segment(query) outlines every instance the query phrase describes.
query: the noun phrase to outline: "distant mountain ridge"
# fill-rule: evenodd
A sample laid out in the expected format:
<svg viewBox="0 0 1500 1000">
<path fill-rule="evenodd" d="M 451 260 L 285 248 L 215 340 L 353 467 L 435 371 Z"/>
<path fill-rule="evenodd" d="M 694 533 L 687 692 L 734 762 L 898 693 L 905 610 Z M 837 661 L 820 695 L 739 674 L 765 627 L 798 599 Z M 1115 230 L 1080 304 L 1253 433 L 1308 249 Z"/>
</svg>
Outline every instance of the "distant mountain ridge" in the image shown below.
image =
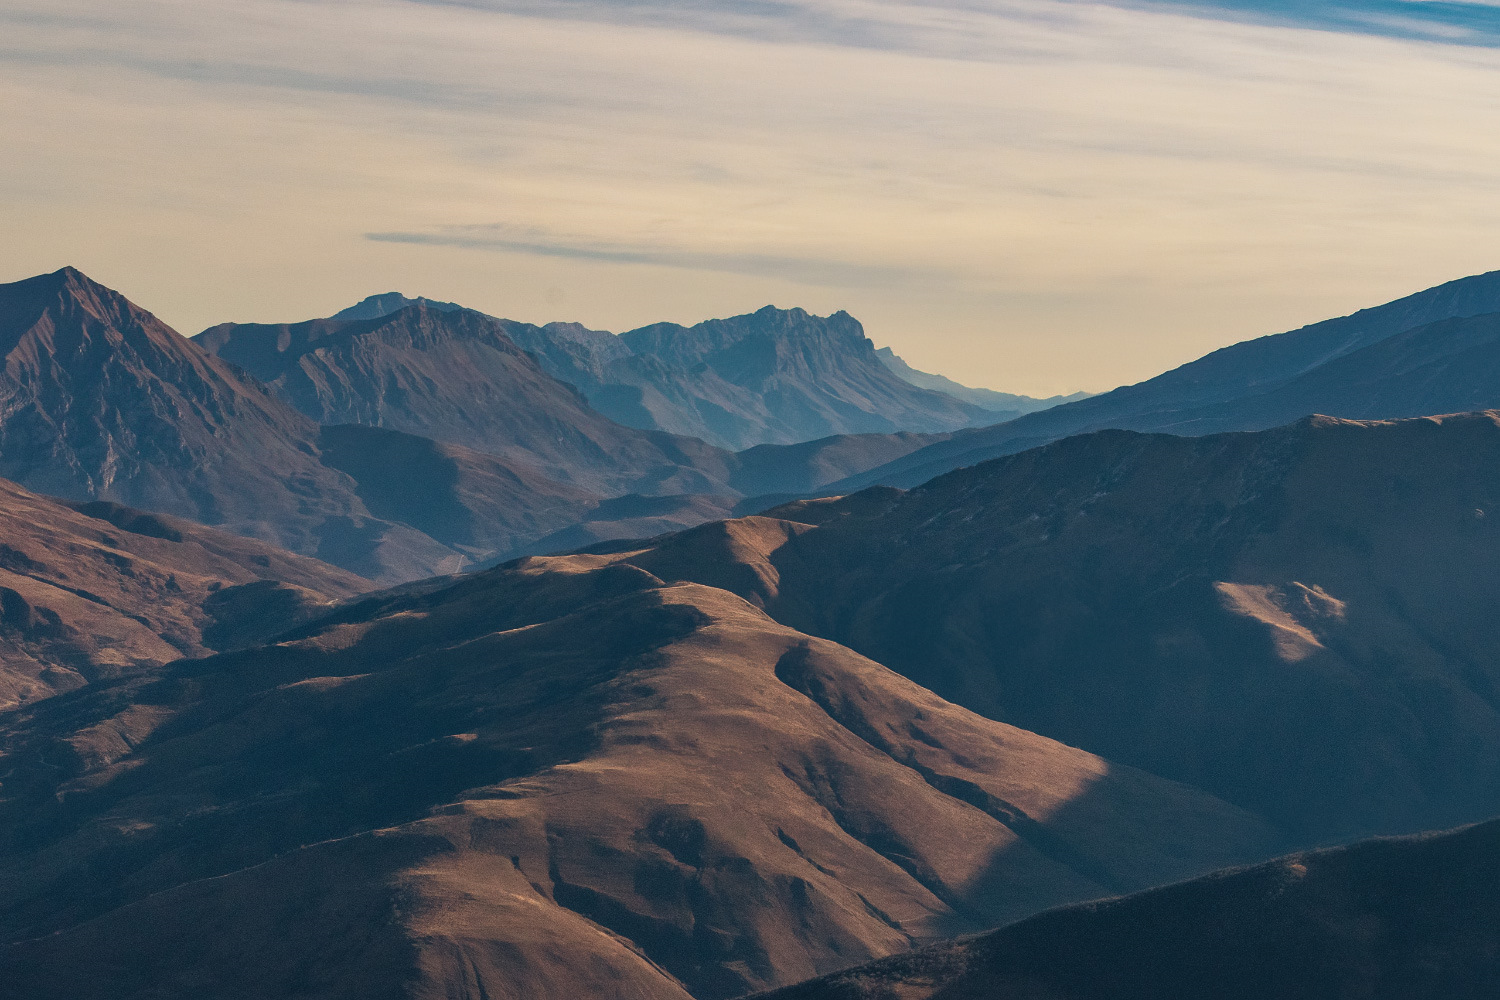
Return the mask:
<svg viewBox="0 0 1500 1000">
<path fill-rule="evenodd" d="M 385 583 L 415 579 L 524 554 L 547 539 L 589 542 L 626 533 L 657 534 L 726 514 L 748 496 L 799 493 L 936 441 L 911 435 L 838 437 L 739 456 L 688 437 L 624 427 L 595 412 L 574 389 L 554 379 L 506 335 L 504 323 L 477 313 L 422 303 L 374 319 L 223 329 L 191 342 L 130 301 L 70 268 L 0 287 L 0 471 L 27 488 L 76 500 L 104 500 L 181 517 L 263 540 Z M 631 505 L 628 496 L 679 498 Z M 221 348 L 239 363 L 227 362 L 202 348 Z"/>
<path fill-rule="evenodd" d="M 318 424 L 360 424 L 429 437 L 535 467 L 539 474 L 598 491 L 620 491 L 653 474 L 658 481 L 674 476 L 683 477 L 675 492 L 711 492 L 715 485 L 707 476 L 692 477 L 686 452 L 702 447 L 696 442 L 620 426 L 595 411 L 575 390 L 551 377 L 509 336 L 512 325 L 468 309 L 445 309 L 419 302 L 369 319 L 331 319 L 279 325 L 227 324 L 204 331 L 193 340 L 206 350 L 243 368 Z"/>
<path fill-rule="evenodd" d="M 830 492 L 846 492 L 872 485 L 914 486 L 944 472 L 1076 434 L 1108 428 L 1187 434 L 1264 429 L 1313 413 L 1360 419 L 1385 419 L 1500 407 L 1500 383 L 1482 378 L 1497 362 L 1476 343 L 1472 357 L 1456 358 L 1446 367 L 1425 361 L 1414 353 L 1426 348 L 1445 355 L 1444 336 L 1457 335 L 1472 339 L 1500 319 L 1500 270 L 1455 280 L 1382 305 L 1285 333 L 1233 344 L 1152 379 L 988 427 L 955 432 L 950 438 L 832 486 Z M 1493 319 L 1460 328 L 1439 326 L 1445 321 L 1485 317 Z M 1383 341 L 1429 326 L 1426 334 L 1381 347 Z"/>
<path fill-rule="evenodd" d="M 790 444 L 844 433 L 941 432 L 992 420 L 990 412 L 940 392 L 919 388 L 895 376 L 878 358 L 860 323 L 844 311 L 822 318 L 798 309 L 782 310 L 768 306 L 752 314 L 700 323 L 690 328 L 665 322 L 621 333 L 620 338 L 638 358 L 646 358 L 689 376 L 657 380 L 655 387 L 664 399 L 673 390 L 681 394 L 681 407 L 691 407 L 704 434 L 737 439 L 737 449 L 763 443 Z M 667 419 L 643 385 L 637 406 L 658 421 Z"/>
<path fill-rule="evenodd" d="M 600 413 L 625 426 L 692 436 L 734 452 L 762 444 L 794 444 L 838 434 L 910 432 L 944 433 L 1055 403 L 972 389 L 914 370 L 875 351 L 857 321 L 844 312 L 825 317 L 767 306 L 756 313 L 687 326 L 656 324 L 617 335 L 569 323 L 535 325 L 496 319 L 514 343 L 531 352 L 548 374 L 577 388 Z M 457 306 L 389 293 L 371 297 L 334 317 L 369 319 L 417 304 L 452 312 Z"/>
<path fill-rule="evenodd" d="M 334 320 L 368 320 L 379 319 L 414 305 L 421 305 L 433 310 L 449 312 L 463 308 L 455 303 L 434 300 L 423 297 L 409 298 L 399 293 L 391 292 L 368 296 L 360 302 L 337 312 L 330 318 Z"/>
</svg>

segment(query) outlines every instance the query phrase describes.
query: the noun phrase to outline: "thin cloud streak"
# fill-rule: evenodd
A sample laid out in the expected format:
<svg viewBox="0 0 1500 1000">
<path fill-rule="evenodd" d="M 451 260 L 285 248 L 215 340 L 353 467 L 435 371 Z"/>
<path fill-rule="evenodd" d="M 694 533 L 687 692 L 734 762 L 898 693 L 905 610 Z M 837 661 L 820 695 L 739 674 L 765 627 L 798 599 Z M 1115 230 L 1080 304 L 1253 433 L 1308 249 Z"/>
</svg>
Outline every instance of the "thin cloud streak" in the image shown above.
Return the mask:
<svg viewBox="0 0 1500 1000">
<path fill-rule="evenodd" d="M 1095 6 L 1086 0 L 1067 0 L 1051 5 L 1002 0 L 684 0 L 667 4 L 650 0 L 411 0 L 415 3 L 524 15 L 685 29 L 781 43 L 797 41 L 979 59 L 989 58 L 991 50 L 984 25 L 1003 21 L 1061 25 L 1074 20 L 1064 6 Z M 1500 15 L 1494 3 L 1426 0 L 1103 0 L 1107 4 L 1127 9 L 1174 12 L 1246 23 L 1350 32 L 1484 46 L 1500 45 Z"/>
<path fill-rule="evenodd" d="M 532 230 L 523 236 L 505 225 L 449 227 L 435 232 L 390 232 L 365 234 L 366 239 L 376 242 L 446 247 L 619 264 L 631 264 L 777 278 L 801 284 L 829 288 L 891 287 L 913 277 L 908 269 L 874 266 L 822 258 L 803 258 L 769 255 L 597 244 L 559 239 Z"/>
<path fill-rule="evenodd" d="M 825 312 L 846 307 L 916 363 L 1046 393 L 1142 377 L 1232 339 L 1272 331 L 1493 264 L 1500 255 L 1500 206 L 1493 197 L 1500 152 L 1500 52 L 1056 0 L 932 3 L 861 0 L 684 6 L 669 25 L 658 7 L 568 3 L 443 4 L 369 0 L 211 0 L 191 5 L 160 0 L 13 0 L 0 17 L 0 123 L 12 154 L 0 163 L 10 237 L 0 261 L 17 276 L 72 262 L 91 268 L 190 330 L 221 320 L 315 316 L 390 286 L 541 322 L 566 317 L 617 329 L 660 319 L 694 320 L 779 301 Z"/>
</svg>

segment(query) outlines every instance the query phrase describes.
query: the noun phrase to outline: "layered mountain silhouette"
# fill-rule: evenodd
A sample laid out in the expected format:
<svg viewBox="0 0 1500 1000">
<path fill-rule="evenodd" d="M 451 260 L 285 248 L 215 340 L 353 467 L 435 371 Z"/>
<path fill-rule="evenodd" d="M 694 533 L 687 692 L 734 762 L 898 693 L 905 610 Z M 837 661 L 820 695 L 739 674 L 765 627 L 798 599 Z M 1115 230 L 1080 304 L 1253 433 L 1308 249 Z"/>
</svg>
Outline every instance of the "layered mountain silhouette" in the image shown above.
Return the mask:
<svg viewBox="0 0 1500 1000">
<path fill-rule="evenodd" d="M 621 426 L 595 411 L 577 392 L 542 371 L 535 359 L 510 338 L 507 324 L 471 310 L 441 308 L 422 302 L 371 319 L 321 320 L 278 326 L 239 324 L 210 328 L 194 341 L 269 385 L 274 393 L 319 424 L 361 424 L 425 436 L 535 467 L 538 472 L 602 493 L 625 492 L 635 487 L 669 488 L 678 493 L 711 492 L 717 482 L 692 470 L 694 451 L 713 452 L 696 441 Z"/>
<path fill-rule="evenodd" d="M 974 939 L 887 960 L 761 996 L 763 1000 L 1079 1000 L 1174 1000 L 1185 997 L 1306 1000 L 1343 997 L 1395 1000 L 1476 1000 L 1493 997 L 1500 970 L 1495 941 L 1500 938 L 1500 821 L 1445 834 L 1368 842 L 1349 847 L 1289 856 L 1256 868 L 1216 875 L 1122 899 L 1055 911 Z"/>
<path fill-rule="evenodd" d="M 1271 431 L 1188 438 L 1114 431 L 1082 436 L 950 474 L 908 493 L 879 488 L 838 500 L 799 502 L 767 513 L 788 522 L 818 524 L 768 548 L 726 544 L 723 525 L 708 525 L 656 543 L 637 562 L 665 580 L 693 580 L 733 590 L 789 626 L 845 644 L 968 708 L 1200 788 L 1259 813 L 1302 844 L 1450 826 L 1500 814 L 1500 627 L 1491 611 L 1500 598 L 1494 566 L 1500 557 L 1500 415 L 1486 414 L 1366 424 L 1320 417 Z"/>
<path fill-rule="evenodd" d="M 792 631 L 725 589 L 667 582 L 621 555 L 533 559 L 436 587 L 417 587 L 352 603 L 270 647 L 187 661 L 41 703 L 7 720 L 0 833 L 0 979 L 24 997 L 415 996 L 718 998 L 784 984 L 1071 901 L 1140 888 L 1275 853 L 1276 836 L 1262 820 L 1208 795 L 962 710 L 844 647 Z M 734 544 L 761 549 L 808 527 L 754 518 L 720 527 Z"/>
<path fill-rule="evenodd" d="M 927 444 L 907 434 L 838 438 L 740 456 L 690 438 L 620 426 L 594 411 L 576 391 L 552 378 L 506 336 L 505 324 L 474 312 L 423 302 L 369 319 L 327 320 L 290 326 L 217 328 L 190 342 L 129 301 L 71 269 L 0 287 L 0 472 L 31 490 L 79 500 L 103 500 L 192 519 L 339 565 L 378 582 L 409 580 L 535 551 L 547 539 L 589 541 L 631 533 L 658 534 L 725 514 L 750 496 L 800 494 Z"/>
<path fill-rule="evenodd" d="M 1080 433 L 1109 428 L 1188 434 L 1267 429 L 1313 413 L 1358 419 L 1388 419 L 1500 407 L 1500 383 L 1490 376 L 1500 362 L 1493 334 L 1500 330 L 1500 271 L 1450 282 L 1380 306 L 1290 332 L 1235 344 L 1149 380 L 982 429 L 967 430 L 831 487 L 835 493 L 877 484 L 910 487 L 948 471 Z"/>
<path fill-rule="evenodd" d="M 688 327 L 663 324 L 617 336 L 572 325 L 526 326 L 435 301 L 378 295 L 327 321 L 213 328 L 192 342 L 72 269 L 0 290 L 0 526 L 0 980 L 23 997 L 732 997 L 811 979 L 788 997 L 1473 996 L 1495 982 L 1494 825 L 1423 840 L 1370 843 L 1201 878 L 1204 872 L 1361 837 L 1449 827 L 1500 814 L 1500 527 L 1500 412 L 1360 420 L 1490 406 L 1500 363 L 1500 273 L 1465 279 L 1365 313 L 1227 349 L 1152 381 L 974 430 L 960 426 L 981 410 L 875 351 L 852 318 L 776 310 Z M 723 441 L 780 441 L 734 451 L 667 427 L 676 420 Z M 870 481 L 905 483 L 812 499 L 805 496 Z"/>
<path fill-rule="evenodd" d="M 762 444 L 793 444 L 840 434 L 911 432 L 941 433 L 1061 403 L 968 388 L 909 368 L 887 350 L 877 353 L 857 321 L 843 312 L 826 317 L 768 306 L 752 314 L 694 325 L 657 324 L 617 335 L 564 322 L 540 326 L 489 318 L 511 341 L 533 354 L 545 372 L 577 388 L 597 411 L 621 425 L 694 437 L 735 452 Z M 336 315 L 335 319 L 374 319 L 417 305 L 443 312 L 459 311 L 458 306 L 389 293 L 372 297 Z M 204 334 L 216 340 L 236 336 L 228 327 Z M 251 368 L 270 382 L 275 370 Z"/>
<path fill-rule="evenodd" d="M 181 519 L 142 512 L 104 501 L 66 503 L 31 493 L 0 479 L 0 711 L 85 685 L 158 666 L 180 658 L 256 644 L 326 611 L 328 605 L 368 589 L 368 581 L 315 560 L 295 556 L 270 545 L 208 529 Z"/>
</svg>

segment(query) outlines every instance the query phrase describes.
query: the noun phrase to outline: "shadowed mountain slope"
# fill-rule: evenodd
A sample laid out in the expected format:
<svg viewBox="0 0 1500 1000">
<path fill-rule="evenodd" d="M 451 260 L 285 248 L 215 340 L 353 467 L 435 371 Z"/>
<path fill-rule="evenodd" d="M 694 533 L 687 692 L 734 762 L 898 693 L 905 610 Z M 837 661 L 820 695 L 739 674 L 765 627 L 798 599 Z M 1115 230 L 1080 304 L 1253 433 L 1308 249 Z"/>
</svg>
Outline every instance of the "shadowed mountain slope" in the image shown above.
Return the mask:
<svg viewBox="0 0 1500 1000">
<path fill-rule="evenodd" d="M 638 540 L 657 537 L 705 523 L 735 516 L 738 506 L 747 503 L 756 510 L 775 502 L 775 497 L 738 501 L 734 497 L 687 494 L 661 497 L 633 494 L 605 500 L 573 520 L 568 526 L 529 545 L 529 551 L 536 553 L 572 552 L 605 543 L 626 548 L 633 547 Z"/>
<path fill-rule="evenodd" d="M 352 425 L 322 427 L 319 439 L 322 462 L 351 476 L 360 498 L 376 516 L 413 525 L 457 554 L 439 570 L 452 573 L 524 554 L 563 551 L 609 539 L 652 537 L 731 515 L 740 496 L 727 486 L 718 494 L 623 495 L 608 497 L 540 475 L 530 463 L 515 462 L 422 437 L 384 429 Z M 414 567 L 402 579 L 425 576 Z"/>
<path fill-rule="evenodd" d="M 1058 910 L 973 939 L 887 960 L 761 996 L 761 1000 L 1032 1000 L 1174 1000 L 1197 997 L 1231 1000 L 1358 998 L 1362 1000 L 1477 1000 L 1492 997 L 1500 977 L 1500 870 L 1500 821 L 1444 834 L 1366 842 L 1344 848 L 1294 855 L 1253 869 L 1224 873 L 1126 898 Z"/>
<path fill-rule="evenodd" d="M 944 476 L 908 493 L 882 488 L 834 501 L 802 502 L 768 513 L 819 527 L 777 538 L 713 524 L 659 542 L 632 560 L 665 580 L 695 580 L 739 592 L 791 627 L 842 642 L 961 704 L 1016 725 L 1202 788 L 1271 819 L 1301 844 L 1442 827 L 1500 814 L 1500 576 L 1500 415 L 1488 413 L 1379 424 L 1314 418 L 1272 431 L 1187 438 L 1114 431 L 1082 436 Z"/>
<path fill-rule="evenodd" d="M 512 554 L 533 540 L 577 522 L 600 503 L 600 495 L 578 486 L 549 479 L 530 462 L 516 462 L 427 438 L 385 429 L 355 425 L 321 427 L 317 440 L 322 463 L 349 476 L 361 501 L 377 517 L 415 527 L 462 557 L 442 570 L 454 572 L 484 560 Z M 400 575 L 408 579 L 423 575 L 415 565 Z"/>
<path fill-rule="evenodd" d="M 439 588 L 368 597 L 273 647 L 172 664 L 159 676 L 101 685 L 20 710 L 6 731 L 0 816 L 0 978 L 25 997 L 305 996 L 718 998 L 794 981 L 1070 901 L 1138 888 L 1272 853 L 1275 838 L 1261 821 L 1210 796 L 964 711 L 849 650 L 778 625 L 745 600 L 702 584 L 671 585 L 614 555 L 528 560 Z M 808 527 L 752 519 L 736 527 L 785 537 Z"/>
<path fill-rule="evenodd" d="M 1473 317 L 1442 320 L 1397 334 L 1318 366 L 1274 390 L 1195 413 L 1185 413 L 1176 433 L 1204 433 L 1228 430 L 1255 430 L 1276 426 L 1306 415 L 1315 402 L 1315 412 L 1353 419 L 1386 419 L 1483 410 L 1500 404 L 1500 318 L 1500 312 Z"/>
<path fill-rule="evenodd" d="M 0 710 L 176 659 L 260 643 L 325 610 L 328 603 L 369 589 L 368 582 L 343 570 L 248 539 L 217 532 L 177 518 L 145 513 L 104 501 L 68 503 L 36 495 L 0 479 Z"/>
<path fill-rule="evenodd" d="M 1381 419 L 1500 407 L 1500 382 L 1485 382 L 1466 369 L 1463 352 L 1477 352 L 1484 371 L 1493 369 L 1492 348 L 1479 346 L 1500 313 L 1500 271 L 1449 282 L 1384 305 L 1289 332 L 1232 345 L 1149 380 L 993 426 L 957 432 L 951 438 L 835 485 L 832 492 L 847 492 L 869 485 L 913 486 L 948 471 L 1080 433 L 1111 428 L 1191 434 L 1263 429 L 1317 412 L 1343 417 Z M 1378 350 L 1381 341 L 1425 327 L 1430 329 Z M 1487 316 L 1474 324 L 1443 325 L 1443 321 Z"/>
</svg>

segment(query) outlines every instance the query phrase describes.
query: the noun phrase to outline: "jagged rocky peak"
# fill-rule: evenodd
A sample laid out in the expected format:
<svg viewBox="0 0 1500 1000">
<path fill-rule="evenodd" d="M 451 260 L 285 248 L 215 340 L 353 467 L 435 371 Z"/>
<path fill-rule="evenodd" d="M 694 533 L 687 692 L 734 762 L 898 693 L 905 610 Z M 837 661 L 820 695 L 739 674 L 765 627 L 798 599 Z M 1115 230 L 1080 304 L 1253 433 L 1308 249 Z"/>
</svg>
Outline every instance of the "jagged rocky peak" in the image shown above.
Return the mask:
<svg viewBox="0 0 1500 1000">
<path fill-rule="evenodd" d="M 348 476 L 321 463 L 316 424 L 274 396 L 249 374 L 209 353 L 115 291 L 71 268 L 0 287 L 0 475 L 38 492 L 75 500 L 106 500 L 189 519 L 267 541 L 305 555 L 317 555 L 364 574 L 388 576 L 391 564 L 369 558 L 374 551 L 403 551 L 407 573 L 436 565 L 445 549 L 414 530 L 373 519 Z"/>
<path fill-rule="evenodd" d="M 341 320 L 360 320 L 377 319 L 399 311 L 410 306 L 420 304 L 432 309 L 445 312 L 455 311 L 465 308 L 455 303 L 435 300 L 420 296 L 413 298 L 398 292 L 388 292 L 369 296 L 358 303 L 335 313 L 332 319 Z"/>
<path fill-rule="evenodd" d="M 855 353 L 861 360 L 874 358 L 874 348 L 858 320 L 842 310 L 823 318 L 799 308 L 783 309 L 768 305 L 753 313 L 724 319 L 710 320 L 688 327 L 673 323 L 656 323 L 621 334 L 621 338 L 638 354 L 648 354 L 673 364 L 691 365 L 701 362 L 706 355 L 732 348 L 747 341 L 805 346 L 816 343 Z"/>
</svg>

